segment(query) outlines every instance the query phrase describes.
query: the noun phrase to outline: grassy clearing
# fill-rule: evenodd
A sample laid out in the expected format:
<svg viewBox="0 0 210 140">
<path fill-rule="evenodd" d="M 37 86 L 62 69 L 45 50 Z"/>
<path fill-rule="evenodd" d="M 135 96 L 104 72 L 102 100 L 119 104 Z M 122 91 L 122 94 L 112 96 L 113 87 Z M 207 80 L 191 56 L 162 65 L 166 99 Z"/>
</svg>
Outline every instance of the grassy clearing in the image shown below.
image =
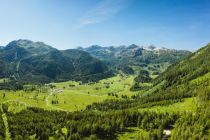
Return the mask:
<svg viewBox="0 0 210 140">
<path fill-rule="evenodd" d="M 0 91 L 0 103 L 13 102 L 11 101 L 22 103 L 20 104 L 25 104 L 25 106 L 31 106 L 44 108 L 48 109 L 47 105 L 46 107 L 45 99 L 48 93 L 42 93 L 32 92 L 16 91 L 17 92 L 11 91 Z M 5 97 L 2 96 L 6 95 L 5 96 Z"/>
<path fill-rule="evenodd" d="M 117 134 L 117 139 L 120 140 L 137 140 L 141 138 L 143 138 L 147 136 L 147 132 L 145 130 L 137 128 L 138 127 L 129 127 L 125 129 L 124 132 L 120 133 Z"/>
<path fill-rule="evenodd" d="M 57 103 L 54 104 L 50 103 L 52 107 L 54 107 L 65 110 L 73 111 L 85 109 L 86 106 L 91 104 L 95 102 L 101 102 L 107 99 L 119 99 L 123 95 L 131 96 L 136 93 L 130 91 L 130 87 L 132 86 L 134 77 L 132 76 L 123 76 L 117 75 L 117 76 L 110 78 L 102 80 L 96 83 L 80 84 L 79 82 L 75 82 L 71 81 L 60 83 L 53 83 L 53 85 L 57 88 L 53 90 L 53 94 L 49 97 L 48 101 L 58 101 L 58 105 Z M 110 95 L 111 94 L 113 94 L 118 96 L 118 97 Z"/>
<path fill-rule="evenodd" d="M 156 106 L 149 108 L 139 109 L 139 111 L 145 110 L 148 111 L 166 112 L 170 113 L 179 111 L 179 112 L 190 111 L 195 111 L 196 107 L 196 98 L 194 97 L 192 98 L 188 98 L 184 99 L 184 102 L 180 102 L 172 104 L 173 105 L 163 106 Z"/>
<path fill-rule="evenodd" d="M 27 108 L 27 105 L 23 102 L 21 102 L 16 100 L 14 101 L 8 101 L 3 103 L 6 105 L 7 105 L 9 113 L 10 112 L 17 113 L 22 111 L 23 110 Z"/>
</svg>

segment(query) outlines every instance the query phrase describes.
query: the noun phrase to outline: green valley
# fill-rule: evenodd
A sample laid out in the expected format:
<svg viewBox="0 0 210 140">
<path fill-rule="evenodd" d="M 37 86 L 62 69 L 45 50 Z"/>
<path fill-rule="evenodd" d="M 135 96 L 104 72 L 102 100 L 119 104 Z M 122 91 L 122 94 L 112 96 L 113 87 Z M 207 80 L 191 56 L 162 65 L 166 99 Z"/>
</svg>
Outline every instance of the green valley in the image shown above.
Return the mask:
<svg viewBox="0 0 210 140">
<path fill-rule="evenodd" d="M 207 46 L 189 55 L 178 62 L 171 64 L 173 62 L 149 63 L 145 66 L 139 66 L 129 65 L 134 72 L 128 73 L 121 69 L 109 70 L 110 65 L 103 64 L 107 71 L 112 71 L 113 75 L 93 81 L 83 81 L 76 78 L 62 81 L 53 80 L 47 83 L 28 82 L 22 83 L 22 89 L 7 88 L 0 90 L 1 115 L 0 120 L 1 124 L 0 129 L 0 138 L 20 140 L 25 139 L 36 139 L 43 140 L 48 139 L 55 140 L 59 139 L 62 140 L 69 139 L 73 140 L 88 139 L 94 140 L 95 139 L 138 139 L 146 140 L 155 139 L 153 140 L 169 139 L 173 140 L 180 139 L 208 139 L 210 130 L 208 116 L 209 116 L 210 68 L 209 70 L 210 45 Z M 0 80 L 2 85 L 8 84 L 12 77 L 5 77 Z M 19 83 L 18 78 L 15 82 Z M 194 63 L 191 63 L 192 59 Z"/>
<path fill-rule="evenodd" d="M 210 140 L 210 23 L 210 0 L 0 0 L 0 140 Z"/>
</svg>

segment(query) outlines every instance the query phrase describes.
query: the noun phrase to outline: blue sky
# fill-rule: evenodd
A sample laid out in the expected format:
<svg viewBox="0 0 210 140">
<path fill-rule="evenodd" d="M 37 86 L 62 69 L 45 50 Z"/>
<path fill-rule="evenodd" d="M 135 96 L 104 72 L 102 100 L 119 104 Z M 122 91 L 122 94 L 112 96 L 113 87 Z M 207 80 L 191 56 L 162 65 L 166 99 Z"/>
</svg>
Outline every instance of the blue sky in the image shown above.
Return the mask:
<svg viewBox="0 0 210 140">
<path fill-rule="evenodd" d="M 210 0 L 0 0 L 0 45 L 5 45 L 12 40 L 23 39 L 29 39 L 35 41 L 41 41 L 60 49 L 65 49 L 74 48 L 78 46 L 82 46 L 86 47 L 95 44 L 105 46 L 116 45 L 114 46 L 134 44 L 141 45 L 153 45 L 161 47 L 181 49 L 195 50 L 205 45 L 210 42 Z"/>
</svg>

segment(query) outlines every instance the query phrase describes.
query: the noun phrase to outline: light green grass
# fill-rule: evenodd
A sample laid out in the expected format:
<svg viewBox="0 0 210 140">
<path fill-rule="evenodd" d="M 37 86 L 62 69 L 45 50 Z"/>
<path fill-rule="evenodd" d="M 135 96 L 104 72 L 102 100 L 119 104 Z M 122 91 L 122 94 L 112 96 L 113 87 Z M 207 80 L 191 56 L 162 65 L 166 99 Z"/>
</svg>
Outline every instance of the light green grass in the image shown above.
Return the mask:
<svg viewBox="0 0 210 140">
<path fill-rule="evenodd" d="M 138 127 L 129 127 L 125 129 L 127 129 L 127 130 L 123 132 L 119 133 L 118 132 L 117 139 L 120 140 L 139 140 L 139 138 L 144 137 L 148 136 L 147 135 L 147 132 L 145 130 L 137 128 Z"/>
<path fill-rule="evenodd" d="M 59 83 L 52 83 L 56 87 L 53 89 L 48 88 L 48 92 L 44 93 L 39 93 L 36 91 L 31 92 L 19 91 L 13 92 L 15 91 L 8 91 L 0 90 L 0 103 L 8 103 L 10 111 L 15 112 L 25 108 L 28 106 L 31 107 L 37 107 L 46 109 L 51 110 L 53 109 L 67 111 L 73 111 L 82 110 L 86 108 L 86 106 L 96 102 L 101 102 L 107 99 L 120 99 L 122 95 L 132 96 L 138 92 L 131 92 L 130 89 L 133 83 L 134 76 L 130 76 L 122 75 L 124 76 L 117 75 L 117 76 L 110 78 L 102 80 L 96 83 L 80 84 L 80 82 L 70 81 Z M 117 97 L 113 96 L 109 96 L 108 93 L 113 93 L 119 96 Z M 52 104 L 52 101 L 58 101 L 58 104 Z M 15 109 L 15 104 L 18 104 L 18 110 Z M 61 91 L 63 92 L 58 92 Z"/>
<path fill-rule="evenodd" d="M 139 111 L 145 110 L 148 111 L 166 112 L 170 113 L 175 112 L 193 111 L 197 110 L 196 109 L 196 98 L 194 97 L 192 98 L 187 98 L 183 100 L 185 101 L 181 102 L 175 103 L 171 105 L 163 106 L 156 106 L 149 108 L 139 109 Z"/>
<path fill-rule="evenodd" d="M 11 91 L 6 91 L 0 90 L 0 103 L 7 103 L 12 102 L 10 103 L 14 102 L 19 103 L 23 105 L 24 104 L 26 106 L 41 107 L 39 108 L 51 109 L 46 105 L 45 101 L 45 97 L 46 97 L 48 93 L 42 93 L 32 92 L 16 91 L 17 92 Z M 5 94 L 5 96 L 3 99 L 3 95 Z M 10 106 L 11 108 L 13 107 L 11 106 Z"/>
<path fill-rule="evenodd" d="M 2 116 L 2 118 L 4 122 L 5 130 L 6 128 L 5 133 L 6 137 L 5 140 L 11 140 L 10 135 L 9 127 L 8 126 L 7 117 L 5 113 L 3 113 Z"/>
<path fill-rule="evenodd" d="M 57 88 L 53 90 L 53 94 L 50 96 L 48 100 L 51 107 L 54 107 L 63 110 L 73 111 L 85 109 L 87 105 L 89 105 L 96 102 L 101 102 L 107 99 L 119 99 L 123 95 L 131 96 L 136 93 L 130 91 L 130 87 L 132 86 L 134 77 L 132 76 L 123 76 L 117 75 L 117 76 L 110 78 L 102 80 L 96 83 L 91 83 L 79 85 L 79 84 L 80 83 L 71 81 L 59 83 L 53 83 L 56 87 Z M 108 96 L 108 93 L 113 93 L 118 95 L 118 98 L 114 96 Z M 52 104 L 51 105 L 52 101 L 58 101 L 58 104 Z M 59 93 L 59 89 L 60 90 L 64 91 Z M 75 85 L 74 87 L 70 86 L 68 85 Z"/>
</svg>

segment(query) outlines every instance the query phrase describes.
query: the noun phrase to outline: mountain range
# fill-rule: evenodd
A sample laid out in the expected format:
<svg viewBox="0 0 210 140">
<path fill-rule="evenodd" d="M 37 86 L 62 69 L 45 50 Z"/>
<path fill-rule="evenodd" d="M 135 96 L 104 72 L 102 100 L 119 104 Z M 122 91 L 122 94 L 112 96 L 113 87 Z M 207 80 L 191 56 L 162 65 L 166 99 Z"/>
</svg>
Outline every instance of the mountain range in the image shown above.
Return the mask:
<svg viewBox="0 0 210 140">
<path fill-rule="evenodd" d="M 183 50 L 179 50 L 163 48 L 156 47 L 151 45 L 152 46 L 140 46 L 133 44 L 132 45 L 126 46 L 117 46 L 103 47 L 96 45 L 91 46 L 86 48 L 78 47 L 77 49 L 85 51 L 91 54 L 92 56 L 97 58 L 104 62 L 113 69 L 119 69 L 125 72 L 125 69 L 129 69 L 127 67 L 131 68 L 135 66 L 140 67 L 144 66 L 144 67 L 149 65 L 150 64 L 154 64 L 169 63 L 169 65 L 179 61 L 187 56 L 192 53 L 189 51 Z"/>
<path fill-rule="evenodd" d="M 18 41 L 13 41 L 1 49 L 0 54 L 0 75 L 2 78 L 7 77 L 14 80 L 21 81 L 25 83 L 29 82 L 30 83 L 40 83 L 38 82 L 45 83 L 55 81 L 77 80 L 86 81 L 96 81 L 102 78 L 104 78 L 111 74 L 106 65 L 99 60 L 91 56 L 86 52 L 78 50 L 73 49 L 65 50 L 58 50 L 52 47 L 41 42 L 35 42 L 27 40 L 16 40 Z"/>
<path fill-rule="evenodd" d="M 77 49 L 59 50 L 48 45 L 42 42 L 35 42 L 28 40 L 24 40 L 20 39 L 11 42 L 7 45 L 5 47 L 1 47 L 0 52 L 0 78 L 9 78 L 13 81 L 18 81 L 18 83 L 48 83 L 54 81 L 61 81 L 74 80 L 86 82 L 89 81 L 97 81 L 101 79 L 109 77 L 118 72 L 121 71 L 127 74 L 134 74 L 137 68 L 137 71 L 142 68 L 148 67 L 148 69 L 152 70 L 158 74 L 160 73 L 170 65 L 178 61 L 192 53 L 188 51 L 160 48 L 153 46 L 144 47 L 133 44 L 129 46 L 109 47 L 103 47 L 96 45 L 86 48 L 79 47 Z M 152 64 L 162 64 L 163 67 L 152 66 Z"/>
</svg>

